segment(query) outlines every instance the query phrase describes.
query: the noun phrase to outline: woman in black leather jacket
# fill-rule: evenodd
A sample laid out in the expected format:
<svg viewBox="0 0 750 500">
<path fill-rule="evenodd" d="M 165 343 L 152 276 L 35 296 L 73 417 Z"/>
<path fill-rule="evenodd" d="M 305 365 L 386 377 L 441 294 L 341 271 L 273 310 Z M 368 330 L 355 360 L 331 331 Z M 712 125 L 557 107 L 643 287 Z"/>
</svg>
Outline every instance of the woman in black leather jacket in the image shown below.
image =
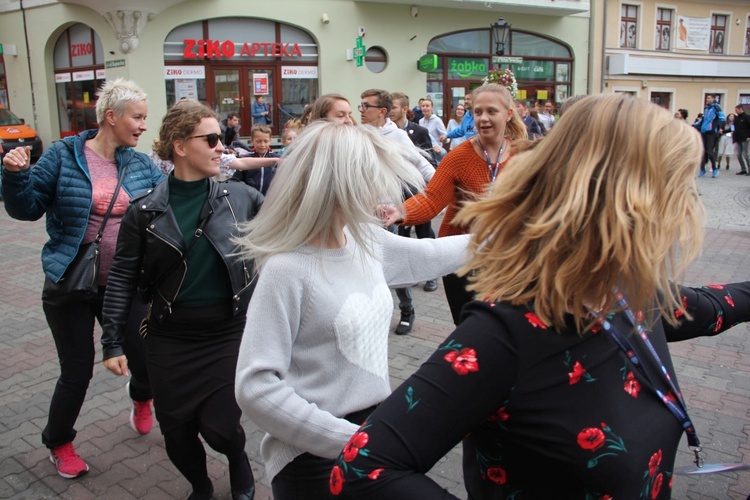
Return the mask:
<svg viewBox="0 0 750 500">
<path fill-rule="evenodd" d="M 217 183 L 211 177 L 219 173 L 219 162 L 223 149 L 220 127 L 212 110 L 196 101 L 184 100 L 174 105 L 164 118 L 155 150 L 162 159 L 172 161 L 175 167 L 167 182 L 133 201 L 123 219 L 103 309 L 103 355 L 105 367 L 117 375 L 127 374 L 127 360 L 122 351 L 123 329 L 131 297 L 137 292 L 152 304 L 145 328 L 148 350 L 148 369 L 151 377 L 156 413 L 171 461 L 192 485 L 191 499 L 209 499 L 214 490 L 206 469 L 206 455 L 198 435 L 202 436 L 210 446 L 228 457 L 232 497 L 236 499 L 253 499 L 255 481 L 244 449 L 245 435 L 240 423 L 241 412 L 234 397 L 234 375 L 247 307 L 252 291 L 254 274 L 252 264 L 237 257 L 231 238 L 238 235 L 238 225 L 253 218 L 264 200 L 260 192 L 241 183 Z"/>
</svg>

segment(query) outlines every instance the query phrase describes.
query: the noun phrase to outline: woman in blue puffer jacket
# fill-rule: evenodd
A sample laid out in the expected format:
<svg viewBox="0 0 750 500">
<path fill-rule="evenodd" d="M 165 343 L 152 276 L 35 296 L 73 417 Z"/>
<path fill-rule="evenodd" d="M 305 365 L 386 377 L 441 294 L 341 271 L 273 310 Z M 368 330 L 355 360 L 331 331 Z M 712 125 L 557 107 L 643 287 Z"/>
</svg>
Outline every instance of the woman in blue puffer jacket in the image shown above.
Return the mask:
<svg viewBox="0 0 750 500">
<path fill-rule="evenodd" d="M 114 253 L 120 223 L 131 197 L 160 183 L 165 177 L 144 154 L 133 151 L 141 135 L 146 131 L 147 97 L 144 91 L 131 81 L 119 79 L 106 82 L 99 92 L 96 110 L 99 129 L 86 131 L 54 143 L 31 169 L 29 148 L 17 148 L 7 153 L 3 160 L 2 177 L 2 193 L 7 213 L 15 219 L 34 221 L 46 214 L 46 227 L 50 238 L 41 251 L 46 282 L 58 283 L 81 248 L 95 239 L 114 194 L 121 173 L 123 179 L 100 242 L 99 294 L 94 299 L 77 296 L 52 297 L 46 294 L 42 296 L 43 309 L 57 348 L 61 372 L 52 397 L 47 424 L 42 434 L 42 441 L 50 450 L 50 459 L 64 478 L 75 478 L 87 473 L 89 467 L 76 453 L 72 443 L 76 435 L 74 425 L 84 400 L 93 371 L 95 351 L 93 333 L 95 319 L 101 320 L 102 299 Z M 141 434 L 149 433 L 152 424 L 151 393 L 143 357 L 144 350 L 137 332 L 140 321 L 147 313 L 146 305 L 134 305 L 131 309 L 127 347 L 132 375 L 128 388 L 133 404 L 130 420 L 131 426 Z"/>
</svg>

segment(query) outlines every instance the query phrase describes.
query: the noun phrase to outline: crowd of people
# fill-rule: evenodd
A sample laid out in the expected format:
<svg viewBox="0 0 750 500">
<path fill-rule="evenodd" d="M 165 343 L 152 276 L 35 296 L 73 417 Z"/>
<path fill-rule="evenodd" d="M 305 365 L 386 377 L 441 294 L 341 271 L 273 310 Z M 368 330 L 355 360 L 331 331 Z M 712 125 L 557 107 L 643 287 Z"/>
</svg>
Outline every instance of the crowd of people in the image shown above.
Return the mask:
<svg viewBox="0 0 750 500">
<path fill-rule="evenodd" d="M 684 431 L 698 462 L 699 440 L 678 385 L 666 343 L 717 334 L 750 318 L 750 282 L 693 288 L 678 285 L 686 268 L 702 247 L 704 213 L 695 185 L 696 166 L 711 162 L 714 178 L 731 145 L 747 175 L 750 122 L 741 105 L 727 119 L 712 96 L 692 128 L 683 109 L 675 116 L 653 104 L 622 94 L 575 96 L 554 113 L 554 103 L 518 101 L 502 84 L 484 83 L 458 104 L 447 128 L 426 98 L 413 110 L 407 94 L 376 89 L 362 91 L 357 125 L 350 101 L 340 94 L 324 94 L 282 132 L 283 151 L 273 152 L 268 106 L 256 100 L 248 144 L 240 140 L 238 115 L 220 118 L 206 105 L 185 98 L 172 106 L 164 117 L 150 157 L 133 151 L 146 128 L 147 96 L 134 82 L 117 78 L 100 88 L 96 108 L 99 127 L 56 142 L 32 168 L 28 148 L 15 148 L 3 157 L 2 192 L 8 214 L 23 221 L 46 217 L 49 240 L 41 253 L 45 279 L 42 304 L 62 366 L 41 438 L 59 475 L 70 479 L 84 475 L 89 467 L 74 449 L 75 424 L 94 371 L 94 321 L 101 323 L 104 366 L 115 375 L 127 377 L 133 431 L 150 433 L 154 408 L 169 459 L 192 487 L 191 500 L 211 499 L 214 488 L 207 470 L 204 442 L 227 458 L 232 499 L 252 500 L 255 486 L 240 418 L 243 412 L 266 433 L 259 448 L 276 500 L 344 498 L 455 498 L 424 474 L 451 449 L 462 442 L 464 482 L 469 498 L 670 498 L 677 447 Z M 410 287 L 418 282 L 435 291 L 441 278 L 456 329 L 417 372 L 392 392 L 388 370 L 388 335 L 394 306 L 390 288 L 396 288 L 401 316 L 394 333 L 409 334 L 415 319 Z M 96 291 L 61 294 L 91 243 L 99 246 Z M 430 221 L 446 210 L 436 239 Z"/>
</svg>

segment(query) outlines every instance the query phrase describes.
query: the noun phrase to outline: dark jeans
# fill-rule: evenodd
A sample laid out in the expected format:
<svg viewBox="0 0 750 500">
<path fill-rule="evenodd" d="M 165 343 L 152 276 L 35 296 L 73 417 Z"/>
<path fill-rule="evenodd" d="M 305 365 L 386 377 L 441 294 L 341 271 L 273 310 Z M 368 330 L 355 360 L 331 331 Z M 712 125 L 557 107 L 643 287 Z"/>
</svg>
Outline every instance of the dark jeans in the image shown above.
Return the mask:
<svg viewBox="0 0 750 500">
<path fill-rule="evenodd" d="M 330 492 L 329 481 L 331 472 L 336 460 L 323 458 L 308 453 L 304 453 L 285 466 L 272 480 L 272 488 L 274 500 L 328 500 L 333 498 Z M 360 426 L 375 409 L 377 405 L 366 409 L 355 412 L 345 416 L 347 420 Z"/>
<path fill-rule="evenodd" d="M 402 312 L 409 312 L 413 309 L 411 287 L 407 287 L 405 288 L 397 288 L 396 293 L 399 300 L 399 307 Z M 429 238 L 434 239 L 435 235 L 430 222 L 429 222 L 415 226 L 414 227 L 418 239 Z M 412 226 L 397 226 L 397 233 L 401 236 L 410 237 Z"/>
<path fill-rule="evenodd" d="M 750 141 L 742 141 L 735 144 L 735 151 L 739 161 L 742 172 L 748 172 L 748 169 L 750 169 Z"/>
<path fill-rule="evenodd" d="M 455 326 L 458 325 L 462 308 L 465 304 L 474 299 L 474 293 L 465 290 L 469 280 L 467 276 L 460 277 L 455 274 L 450 274 L 443 277 L 443 282 L 446 296 Z"/>
<path fill-rule="evenodd" d="M 94 320 L 101 322 L 104 287 L 100 287 L 98 297 L 90 301 L 70 301 L 62 304 L 43 301 L 43 309 L 56 346 L 61 370 L 51 401 L 47 424 L 42 434 L 42 441 L 49 449 L 74 441 L 76 434 L 74 425 L 80 412 L 92 376 L 95 361 L 94 332 Z M 128 366 L 131 373 L 130 386 L 130 395 L 133 400 L 144 401 L 151 399 L 151 392 L 145 364 L 145 345 L 138 333 L 138 327 L 143 317 L 147 314 L 148 306 L 135 299 L 131 306 L 130 315 L 126 324 L 124 348 L 128 358 Z"/>
<path fill-rule="evenodd" d="M 718 139 L 713 132 L 708 132 L 706 133 L 701 133 L 704 149 L 704 153 L 701 164 L 701 170 L 705 172 L 705 167 L 709 159 L 713 170 L 716 170 L 717 152 Z"/>
</svg>

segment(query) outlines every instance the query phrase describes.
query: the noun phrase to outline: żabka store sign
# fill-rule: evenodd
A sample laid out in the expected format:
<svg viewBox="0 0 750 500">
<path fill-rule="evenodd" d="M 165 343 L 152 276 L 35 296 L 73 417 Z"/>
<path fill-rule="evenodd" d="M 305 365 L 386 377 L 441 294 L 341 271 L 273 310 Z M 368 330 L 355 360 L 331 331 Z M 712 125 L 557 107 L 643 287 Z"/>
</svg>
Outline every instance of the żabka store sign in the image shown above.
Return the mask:
<svg viewBox="0 0 750 500">
<path fill-rule="evenodd" d="M 231 58 L 237 55 L 241 57 L 253 57 L 257 56 L 272 57 L 302 57 L 302 52 L 298 43 L 284 43 L 262 42 L 244 43 L 238 54 L 237 49 L 238 44 L 230 40 L 221 41 L 215 40 L 210 40 L 184 39 L 184 48 L 183 57 L 187 59 L 207 58 L 212 59 Z"/>
</svg>

